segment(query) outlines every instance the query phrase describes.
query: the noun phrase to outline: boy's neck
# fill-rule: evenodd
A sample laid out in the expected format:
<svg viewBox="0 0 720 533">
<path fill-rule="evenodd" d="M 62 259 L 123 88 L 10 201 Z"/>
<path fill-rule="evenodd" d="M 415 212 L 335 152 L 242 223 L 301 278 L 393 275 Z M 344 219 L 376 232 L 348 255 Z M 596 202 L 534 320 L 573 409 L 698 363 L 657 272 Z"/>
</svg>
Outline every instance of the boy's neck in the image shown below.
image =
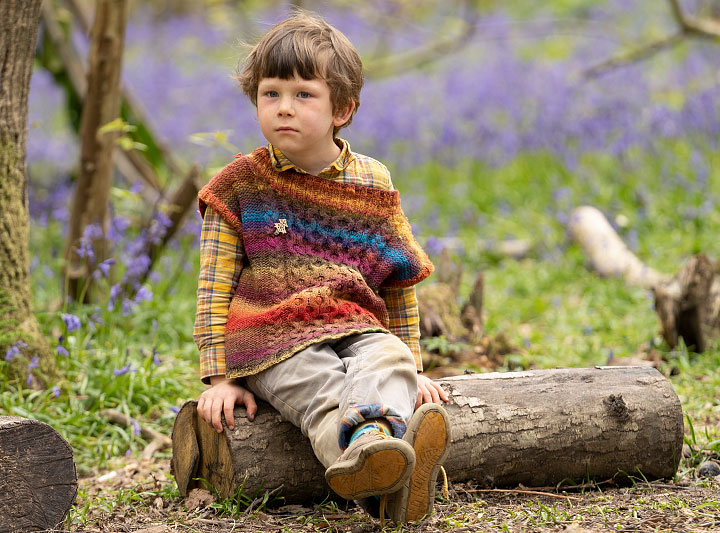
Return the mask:
<svg viewBox="0 0 720 533">
<path fill-rule="evenodd" d="M 318 175 L 323 170 L 333 163 L 339 156 L 341 152 L 340 148 L 333 137 L 327 146 L 308 154 L 295 154 L 282 151 L 283 155 L 297 167 L 312 175 Z"/>
</svg>

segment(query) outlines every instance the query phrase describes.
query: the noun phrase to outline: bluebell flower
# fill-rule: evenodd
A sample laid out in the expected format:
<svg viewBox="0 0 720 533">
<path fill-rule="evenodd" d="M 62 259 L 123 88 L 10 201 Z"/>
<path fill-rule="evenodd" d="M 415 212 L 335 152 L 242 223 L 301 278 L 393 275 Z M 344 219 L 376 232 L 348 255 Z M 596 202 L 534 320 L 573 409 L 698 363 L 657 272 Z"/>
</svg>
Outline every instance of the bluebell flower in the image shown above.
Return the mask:
<svg viewBox="0 0 720 533">
<path fill-rule="evenodd" d="M 63 346 L 62 345 L 58 345 L 57 348 L 57 354 L 60 355 L 64 356 L 68 356 L 69 354 L 68 350 Z"/>
<path fill-rule="evenodd" d="M 100 262 L 97 266 L 97 270 L 94 272 L 97 272 L 104 277 L 107 277 L 109 274 L 110 267 L 116 263 L 115 259 L 110 258 Z"/>
<path fill-rule="evenodd" d="M 155 345 L 152 350 L 152 355 L 153 361 L 156 366 L 160 366 L 162 363 L 158 355 L 158 347 L 159 346 Z"/>
<path fill-rule="evenodd" d="M 114 375 L 116 376 L 120 376 L 128 373 L 129 372 L 137 372 L 137 368 L 132 368 L 132 364 L 127 364 L 120 368 L 115 369 L 114 371 Z"/>
<path fill-rule="evenodd" d="M 153 297 L 152 291 L 144 286 L 142 286 L 138 291 L 135 298 L 135 302 L 138 303 L 144 301 L 152 301 Z"/>
<path fill-rule="evenodd" d="M 66 326 L 68 333 L 80 329 L 81 325 L 82 325 L 80 320 L 77 316 L 70 314 L 63 313 L 61 316 Z"/>
<path fill-rule="evenodd" d="M 28 370 L 33 370 L 39 367 L 39 356 L 35 355 L 30 362 L 27 367 Z"/>
<path fill-rule="evenodd" d="M 53 386 L 52 389 L 53 394 L 55 398 L 59 397 L 61 392 L 58 386 Z"/>
<path fill-rule="evenodd" d="M 20 354 L 20 351 L 17 345 L 12 345 L 6 352 L 5 361 L 10 361 Z"/>
<path fill-rule="evenodd" d="M 122 310 L 123 316 L 127 316 L 131 315 L 134 311 L 135 307 L 135 302 L 126 298 L 126 299 L 123 300 L 122 305 Z"/>
<path fill-rule="evenodd" d="M 114 309 L 116 300 L 120 293 L 122 289 L 120 284 L 116 284 L 111 287 L 110 291 L 110 295 L 107 307 L 108 311 L 113 311 Z"/>
<path fill-rule="evenodd" d="M 179 407 L 175 406 L 170 406 L 169 408 L 172 412 L 176 414 L 179 413 L 180 409 Z"/>
<path fill-rule="evenodd" d="M 140 435 L 141 431 L 140 425 L 139 425 L 135 419 L 131 418 L 130 419 L 130 420 L 133 426 L 133 434 L 137 436 L 138 435 Z"/>
</svg>

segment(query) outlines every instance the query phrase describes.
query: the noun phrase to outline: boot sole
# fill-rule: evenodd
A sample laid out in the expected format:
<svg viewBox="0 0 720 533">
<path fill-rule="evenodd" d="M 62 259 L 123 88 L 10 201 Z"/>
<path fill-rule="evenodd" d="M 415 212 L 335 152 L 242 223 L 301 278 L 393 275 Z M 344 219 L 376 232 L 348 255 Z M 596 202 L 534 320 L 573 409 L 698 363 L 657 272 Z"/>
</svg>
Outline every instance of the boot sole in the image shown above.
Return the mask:
<svg viewBox="0 0 720 533">
<path fill-rule="evenodd" d="M 416 455 L 416 462 L 417 466 L 410 479 L 410 484 L 406 518 L 407 521 L 415 521 L 432 512 L 434 501 L 436 480 L 441 466 L 449 451 L 449 428 L 446 420 L 440 412 L 435 411 L 427 414 L 423 421 L 428 421 L 419 427 L 413 445 Z"/>
<path fill-rule="evenodd" d="M 421 407 L 427 411 L 415 427 L 409 427 L 404 439 L 412 445 L 416 456 L 416 467 L 408 481 L 397 493 L 392 495 L 390 518 L 397 523 L 415 522 L 432 513 L 434 503 L 436 479 L 442 464 L 449 453 L 450 433 L 449 421 L 439 407 L 432 404 L 424 404 L 429 407 Z"/>
<path fill-rule="evenodd" d="M 399 439 L 393 439 L 372 444 L 363 449 L 357 458 L 333 465 L 326 472 L 326 480 L 332 489 L 343 498 L 351 500 L 393 492 L 408 480 L 415 464 L 415 458 L 412 447 L 406 442 Z"/>
</svg>

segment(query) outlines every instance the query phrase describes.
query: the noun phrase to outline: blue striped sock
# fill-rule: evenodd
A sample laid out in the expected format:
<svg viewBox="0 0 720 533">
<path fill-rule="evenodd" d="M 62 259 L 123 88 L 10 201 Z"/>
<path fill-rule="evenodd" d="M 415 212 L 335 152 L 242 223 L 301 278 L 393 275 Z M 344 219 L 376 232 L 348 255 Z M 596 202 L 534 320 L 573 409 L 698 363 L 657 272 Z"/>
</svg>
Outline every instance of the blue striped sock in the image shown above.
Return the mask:
<svg viewBox="0 0 720 533">
<path fill-rule="evenodd" d="M 392 436 L 389 431 L 384 424 L 380 424 L 375 422 L 363 422 L 357 426 L 352 435 L 349 441 L 348 445 L 352 444 L 354 441 L 362 435 L 370 431 L 376 430 L 384 433 L 389 436 Z"/>
</svg>

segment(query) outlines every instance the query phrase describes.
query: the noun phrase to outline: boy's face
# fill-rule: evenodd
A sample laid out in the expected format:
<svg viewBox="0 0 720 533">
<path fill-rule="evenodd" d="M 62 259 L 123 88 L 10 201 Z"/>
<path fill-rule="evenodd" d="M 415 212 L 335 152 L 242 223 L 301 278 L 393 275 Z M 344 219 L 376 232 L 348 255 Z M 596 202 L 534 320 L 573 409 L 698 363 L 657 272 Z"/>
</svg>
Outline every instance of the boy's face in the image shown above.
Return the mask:
<svg viewBox="0 0 720 533">
<path fill-rule="evenodd" d="M 257 113 L 259 124 L 264 137 L 283 152 L 295 164 L 310 164 L 314 157 L 321 159 L 334 149 L 333 132 L 334 127 L 344 124 L 351 114 L 353 106 L 334 114 L 332 107 L 330 88 L 323 79 L 306 80 L 296 75 L 292 78 L 287 80 L 279 78 L 262 78 L 258 84 Z"/>
</svg>

